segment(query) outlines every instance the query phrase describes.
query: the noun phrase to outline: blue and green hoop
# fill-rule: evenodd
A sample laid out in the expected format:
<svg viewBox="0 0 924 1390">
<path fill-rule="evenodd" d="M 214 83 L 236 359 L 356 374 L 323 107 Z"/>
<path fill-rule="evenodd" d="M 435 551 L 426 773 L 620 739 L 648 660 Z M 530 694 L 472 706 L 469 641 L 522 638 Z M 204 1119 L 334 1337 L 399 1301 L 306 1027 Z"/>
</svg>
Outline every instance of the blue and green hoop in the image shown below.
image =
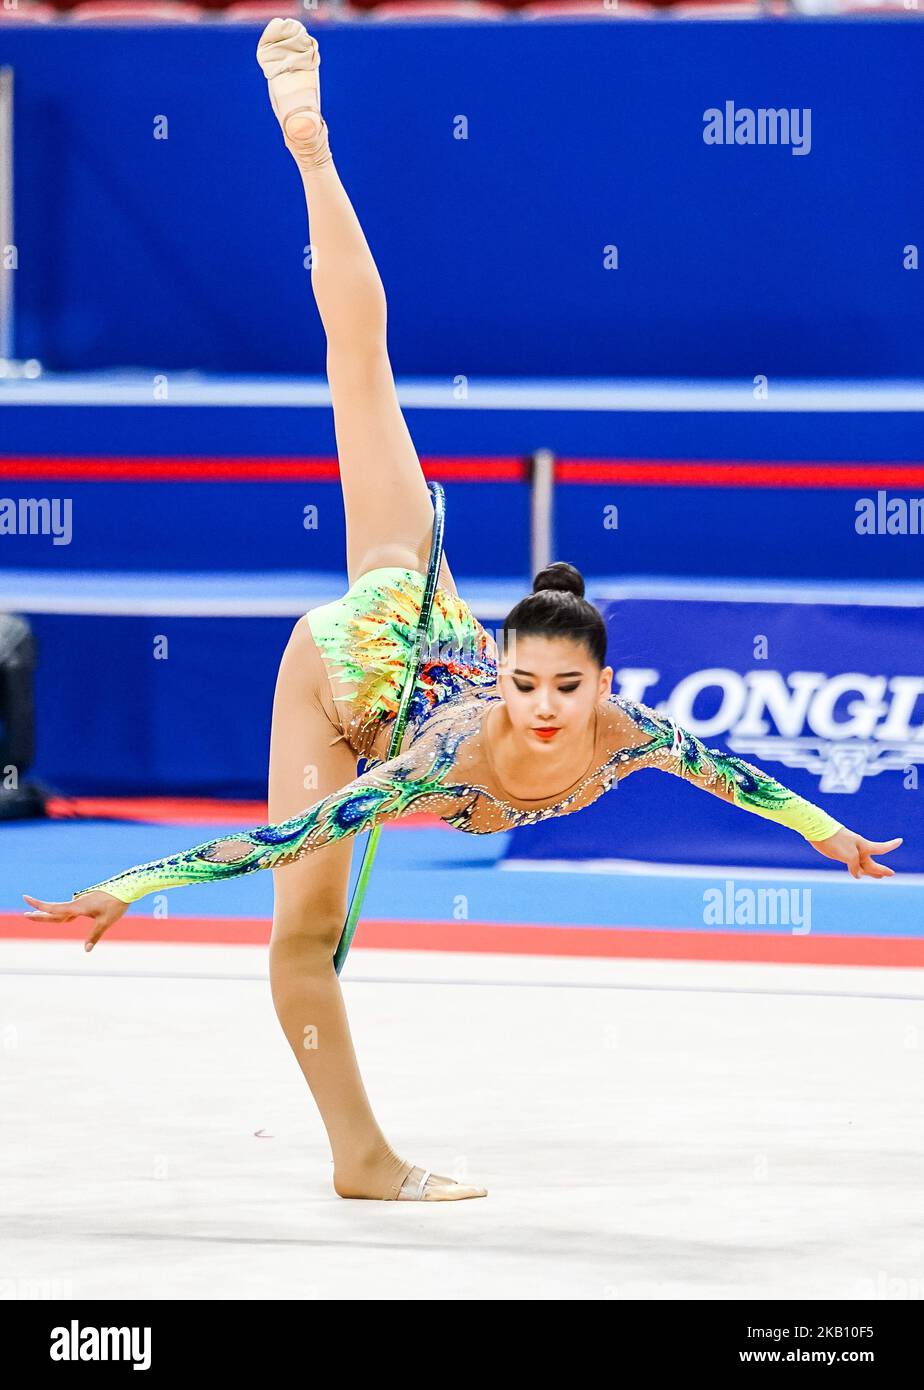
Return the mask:
<svg viewBox="0 0 924 1390">
<path fill-rule="evenodd" d="M 445 496 L 441 485 L 434 481 L 427 484 L 434 501 L 434 518 L 428 567 L 414 643 L 409 654 L 404 684 L 388 749 L 388 759 L 397 756 L 406 728 L 410 703 L 424 659 L 433 604 L 442 557 L 445 516 Z M 336 974 L 340 974 L 358 924 L 358 920 L 378 842 L 381 826 L 376 822 L 369 834 L 345 922 L 334 958 Z"/>
</svg>

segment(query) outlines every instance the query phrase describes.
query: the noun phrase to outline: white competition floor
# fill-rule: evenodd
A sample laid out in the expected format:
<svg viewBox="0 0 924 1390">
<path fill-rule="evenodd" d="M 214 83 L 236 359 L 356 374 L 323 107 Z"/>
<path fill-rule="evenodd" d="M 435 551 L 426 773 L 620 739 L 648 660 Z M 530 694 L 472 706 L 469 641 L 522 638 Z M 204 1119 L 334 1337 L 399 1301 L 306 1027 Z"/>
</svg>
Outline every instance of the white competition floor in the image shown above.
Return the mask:
<svg viewBox="0 0 924 1390">
<path fill-rule="evenodd" d="M 924 1145 L 924 983 L 918 970 L 353 950 L 342 977 L 365 1085 L 383 1129 L 402 1157 L 488 1186 L 487 1199 L 429 1204 L 345 1201 L 334 1194 L 325 1131 L 271 1006 L 265 948 L 102 942 L 91 958 L 74 942 L 0 941 L 2 1096 L 0 1294 L 3 1298 L 308 1299 L 903 1299 L 924 1297 L 922 1149 Z"/>
</svg>

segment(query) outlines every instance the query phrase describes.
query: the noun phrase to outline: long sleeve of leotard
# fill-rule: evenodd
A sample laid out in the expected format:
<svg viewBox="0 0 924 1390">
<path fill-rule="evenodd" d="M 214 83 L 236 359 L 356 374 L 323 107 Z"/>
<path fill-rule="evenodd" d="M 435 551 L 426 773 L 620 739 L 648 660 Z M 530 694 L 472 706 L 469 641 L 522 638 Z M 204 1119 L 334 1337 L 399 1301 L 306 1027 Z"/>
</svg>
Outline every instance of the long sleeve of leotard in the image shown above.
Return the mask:
<svg viewBox="0 0 924 1390">
<path fill-rule="evenodd" d="M 431 740 L 421 736 L 407 751 L 391 759 L 379 762 L 356 779 L 283 822 L 236 832 L 131 868 L 74 893 L 73 897 L 101 889 L 127 904 L 153 892 L 196 883 L 215 882 L 260 870 L 284 866 L 323 846 L 372 828 L 376 823 L 423 811 L 440 816 L 452 814 L 464 802 L 466 789 L 443 784 L 453 766 L 453 758 Z"/>
<path fill-rule="evenodd" d="M 623 699 L 613 699 L 647 739 L 623 750 L 629 771 L 644 767 L 654 767 L 678 776 L 734 805 L 794 830 L 809 842 L 827 839 L 844 826 L 819 807 L 794 793 L 768 774 L 740 758 L 705 746 L 700 740 L 669 717 L 658 713 L 650 707 Z"/>
</svg>

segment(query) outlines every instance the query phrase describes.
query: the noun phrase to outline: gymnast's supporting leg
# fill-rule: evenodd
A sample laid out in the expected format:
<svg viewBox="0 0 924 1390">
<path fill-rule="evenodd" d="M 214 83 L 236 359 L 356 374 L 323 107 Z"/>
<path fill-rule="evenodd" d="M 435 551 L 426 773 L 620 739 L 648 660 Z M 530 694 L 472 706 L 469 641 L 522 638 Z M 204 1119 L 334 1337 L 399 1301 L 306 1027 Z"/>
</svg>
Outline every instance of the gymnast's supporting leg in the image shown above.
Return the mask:
<svg viewBox="0 0 924 1390">
<path fill-rule="evenodd" d="M 374 1117 L 359 1071 L 333 957 L 346 916 L 352 836 L 311 853 L 289 865 L 274 870 L 274 912 L 270 951 L 270 976 L 273 1001 L 281 1025 L 317 1103 L 332 1146 L 335 1190 L 343 1197 L 394 1199 L 407 1178 L 407 1193 L 416 1191 L 425 1170 L 401 1158 L 388 1142 Z M 269 777 L 269 819 L 275 825 L 349 782 L 355 774 L 355 756 L 334 728 L 322 659 L 304 617 L 296 624 L 280 663 L 273 708 Z M 456 1183 L 448 1175 L 432 1174 L 425 1188 L 425 1200 L 451 1200 L 486 1195 L 484 1189 Z"/>
<path fill-rule="evenodd" d="M 394 1153 L 374 1118 L 358 1067 L 333 956 L 346 914 L 352 838 L 274 870 L 274 913 L 270 952 L 270 980 L 276 1014 L 320 1110 L 334 1157 L 334 1186 L 341 1196 L 390 1198 L 412 1166 Z M 344 741 L 333 742 L 337 733 L 317 694 L 324 674 L 305 619 L 297 622 L 281 661 L 274 700 L 269 769 L 269 818 L 277 824 L 355 777 L 355 756 Z"/>
</svg>

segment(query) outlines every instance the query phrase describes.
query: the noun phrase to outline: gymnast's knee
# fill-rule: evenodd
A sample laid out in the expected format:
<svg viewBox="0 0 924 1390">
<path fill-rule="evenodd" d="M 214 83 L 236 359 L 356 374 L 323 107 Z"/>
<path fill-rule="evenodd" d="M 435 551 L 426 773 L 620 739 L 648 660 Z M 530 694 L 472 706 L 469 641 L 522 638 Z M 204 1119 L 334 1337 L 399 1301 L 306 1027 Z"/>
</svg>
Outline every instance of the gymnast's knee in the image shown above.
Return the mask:
<svg viewBox="0 0 924 1390">
<path fill-rule="evenodd" d="M 345 920 L 346 908 L 320 909 L 310 907 L 278 908 L 274 913 L 270 946 L 270 972 L 284 974 L 291 970 L 326 971 L 330 965 L 340 940 Z"/>
</svg>

